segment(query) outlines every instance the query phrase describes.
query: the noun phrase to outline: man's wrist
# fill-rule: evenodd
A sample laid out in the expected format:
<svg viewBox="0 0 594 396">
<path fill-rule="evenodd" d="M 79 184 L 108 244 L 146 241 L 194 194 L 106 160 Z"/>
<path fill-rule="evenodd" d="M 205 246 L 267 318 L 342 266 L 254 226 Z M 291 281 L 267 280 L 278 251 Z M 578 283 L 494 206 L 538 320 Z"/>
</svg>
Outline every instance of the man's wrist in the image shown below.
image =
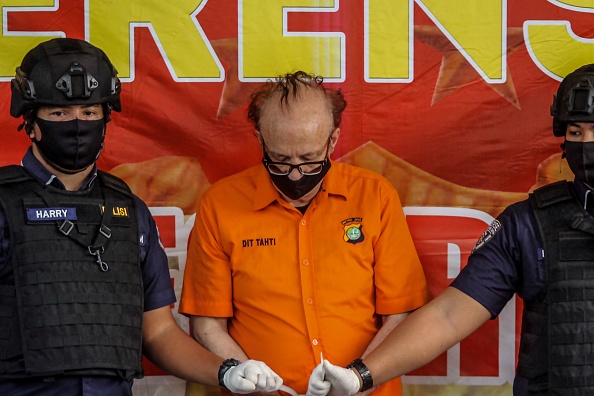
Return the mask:
<svg viewBox="0 0 594 396">
<path fill-rule="evenodd" d="M 224 382 L 224 377 L 226 372 L 233 367 L 234 367 L 242 363 L 238 360 L 233 358 L 229 358 L 224 361 L 219 368 L 218 375 L 218 377 L 219 385 L 224 388 L 228 390 L 228 389 Z"/>
<path fill-rule="evenodd" d="M 366 366 L 361 359 L 355 359 L 346 367 L 353 370 L 357 373 L 360 380 L 360 385 L 359 392 L 363 392 L 372 388 L 373 386 L 373 379 L 369 370 Z"/>
</svg>

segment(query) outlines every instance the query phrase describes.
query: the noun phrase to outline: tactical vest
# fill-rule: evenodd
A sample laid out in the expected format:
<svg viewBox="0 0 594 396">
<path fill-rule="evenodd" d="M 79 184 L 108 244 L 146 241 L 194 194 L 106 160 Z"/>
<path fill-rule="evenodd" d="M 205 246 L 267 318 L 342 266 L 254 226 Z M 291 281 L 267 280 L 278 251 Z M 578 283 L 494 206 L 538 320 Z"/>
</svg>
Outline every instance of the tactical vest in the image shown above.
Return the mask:
<svg viewBox="0 0 594 396">
<path fill-rule="evenodd" d="M 563 181 L 539 188 L 530 195 L 530 200 L 544 244 L 546 271 L 546 295 L 543 302 L 525 302 L 518 370 L 518 374 L 529 379 L 529 395 L 594 395 L 594 220 L 580 205 L 572 190 L 570 183 Z"/>
<path fill-rule="evenodd" d="M 0 275 L 0 376 L 9 378 L 46 377 L 61 375 L 116 375 L 128 379 L 141 376 L 141 344 L 144 295 L 139 257 L 139 232 L 133 196 L 124 182 L 108 174 L 100 172 L 91 189 L 78 192 L 64 191 L 43 184 L 20 166 L 0 167 L 0 202 L 7 217 L 10 242 L 9 262 Z"/>
</svg>

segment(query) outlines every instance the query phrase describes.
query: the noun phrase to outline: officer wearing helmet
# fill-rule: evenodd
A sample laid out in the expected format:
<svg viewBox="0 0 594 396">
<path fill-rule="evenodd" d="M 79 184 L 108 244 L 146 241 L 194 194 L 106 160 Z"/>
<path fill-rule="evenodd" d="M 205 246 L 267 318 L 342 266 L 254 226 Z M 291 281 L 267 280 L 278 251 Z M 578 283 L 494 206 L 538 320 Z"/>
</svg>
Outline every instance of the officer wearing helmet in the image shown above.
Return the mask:
<svg viewBox="0 0 594 396">
<path fill-rule="evenodd" d="M 516 292 L 524 301 L 520 349 L 513 389 L 513 395 L 594 395 L 594 266 L 594 64 L 582 67 L 567 75 L 559 87 L 551 107 L 554 135 L 565 139 L 561 145 L 569 166 L 575 175 L 574 182 L 561 181 L 544 186 L 532 192 L 527 200 L 510 205 L 492 223 L 479 239 L 470 256 L 467 265 L 447 289 L 432 301 L 409 316 L 387 337 L 382 344 L 363 359 L 357 370 L 341 368 L 326 361 L 315 368 L 309 380 L 308 396 L 335 395 L 353 395 L 363 387 L 375 386 L 397 376 L 405 374 L 427 363 L 472 333 L 488 320 L 496 318 Z"/>
<path fill-rule="evenodd" d="M 160 242 L 155 223 L 145 203 L 133 194 L 123 181 L 98 169 L 95 163 L 101 152 L 111 111 L 121 111 L 120 96 L 121 87 L 116 70 L 102 50 L 82 40 L 59 38 L 42 43 L 27 53 L 12 80 L 11 116 L 24 118 L 22 125 L 32 142 L 20 165 L 0 167 L 0 395 L 58 394 L 63 395 L 101 394 L 130 396 L 133 379 L 142 377 L 141 357 L 143 353 L 164 370 L 190 381 L 222 386 L 236 393 L 278 390 L 283 381 L 262 362 L 249 360 L 242 363 L 226 361 L 203 348 L 177 326 L 169 306 L 175 302 L 165 252 Z"/>
</svg>

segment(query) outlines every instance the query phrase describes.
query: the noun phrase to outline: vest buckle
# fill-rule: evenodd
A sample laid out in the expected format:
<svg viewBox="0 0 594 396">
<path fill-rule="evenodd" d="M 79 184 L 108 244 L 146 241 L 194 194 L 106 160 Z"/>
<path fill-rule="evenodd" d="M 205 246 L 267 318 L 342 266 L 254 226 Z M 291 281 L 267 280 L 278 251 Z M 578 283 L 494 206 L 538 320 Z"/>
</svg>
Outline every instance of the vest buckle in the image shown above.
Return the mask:
<svg viewBox="0 0 594 396">
<path fill-rule="evenodd" d="M 73 223 L 69 220 L 65 219 L 62 223 L 58 228 L 64 235 L 69 235 L 72 230 L 74 227 L 74 223 Z"/>
</svg>

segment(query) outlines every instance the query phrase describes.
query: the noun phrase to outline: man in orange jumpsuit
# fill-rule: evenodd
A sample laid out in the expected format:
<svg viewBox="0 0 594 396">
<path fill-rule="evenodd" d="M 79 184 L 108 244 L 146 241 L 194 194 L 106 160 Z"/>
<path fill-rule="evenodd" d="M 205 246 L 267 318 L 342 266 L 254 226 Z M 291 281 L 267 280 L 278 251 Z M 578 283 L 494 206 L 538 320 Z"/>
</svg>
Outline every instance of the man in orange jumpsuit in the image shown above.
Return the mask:
<svg viewBox="0 0 594 396">
<path fill-rule="evenodd" d="M 194 337 L 209 350 L 223 357 L 262 360 L 283 378 L 285 384 L 300 394 L 306 393 L 310 374 L 323 357 L 343 366 L 370 351 L 411 311 L 423 305 L 428 299 L 424 274 L 413 244 L 397 192 L 387 180 L 373 172 L 330 160 L 339 138 L 341 116 L 346 104 L 340 91 L 325 88 L 320 77 L 297 71 L 269 82 L 254 93 L 248 111 L 263 152 L 262 163 L 214 184 L 203 196 L 189 244 L 180 311 L 190 317 Z M 374 395 L 401 395 L 401 382 L 397 379 L 375 390 Z"/>
</svg>

